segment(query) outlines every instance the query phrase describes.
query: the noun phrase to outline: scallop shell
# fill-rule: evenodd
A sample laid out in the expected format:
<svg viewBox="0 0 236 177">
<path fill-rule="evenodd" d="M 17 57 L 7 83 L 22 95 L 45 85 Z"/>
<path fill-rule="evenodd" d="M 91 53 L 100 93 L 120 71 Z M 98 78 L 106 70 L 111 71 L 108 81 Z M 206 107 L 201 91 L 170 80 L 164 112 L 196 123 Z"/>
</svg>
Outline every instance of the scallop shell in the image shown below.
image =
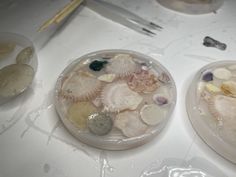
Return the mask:
<svg viewBox="0 0 236 177">
<path fill-rule="evenodd" d="M 236 82 L 232 81 L 225 81 L 227 82 L 223 82 L 221 86 L 221 91 L 226 95 L 236 97 Z"/>
<path fill-rule="evenodd" d="M 213 73 L 214 77 L 219 78 L 217 79 L 227 80 L 231 78 L 232 76 L 232 74 L 228 69 L 224 68 L 218 68 L 214 70 Z"/>
<path fill-rule="evenodd" d="M 70 106 L 67 112 L 67 117 L 74 125 L 80 129 L 85 129 L 87 126 L 87 121 L 90 115 L 91 115 L 98 111 L 97 110 L 91 103 L 87 102 L 77 102 L 79 103 L 75 103 Z"/>
<path fill-rule="evenodd" d="M 160 123 L 165 119 L 167 112 L 167 110 L 166 109 L 159 106 L 155 104 L 151 104 L 149 105 L 145 105 L 142 107 L 140 112 L 141 118 L 146 124 L 151 125 L 156 125 Z"/>
<path fill-rule="evenodd" d="M 92 98 L 96 97 L 97 93 L 100 91 L 102 86 L 101 81 L 97 80 L 96 78 L 91 76 L 92 75 L 85 72 L 71 72 L 73 73 L 66 77 L 65 77 L 62 83 L 61 92 L 60 90 L 60 95 L 67 99 L 68 99 L 74 102 L 81 101 L 86 101 L 91 99 Z"/>
<path fill-rule="evenodd" d="M 130 89 L 136 92 L 147 93 L 153 92 L 154 91 L 160 86 L 157 78 L 153 73 L 152 75 L 149 71 L 143 70 L 139 71 L 141 72 L 137 72 L 133 74 L 132 75 L 129 79 L 127 83 Z"/>
<path fill-rule="evenodd" d="M 106 69 L 107 73 L 111 74 L 115 74 L 117 77 L 121 77 L 122 78 L 128 76 L 133 73 L 137 71 L 139 68 L 137 64 L 136 64 L 131 56 L 127 54 L 119 54 L 109 60 L 109 62 L 106 66 Z"/>
<path fill-rule="evenodd" d="M 140 117 L 139 113 L 136 111 L 127 111 L 120 113 L 117 115 L 114 123 L 115 127 L 116 127 L 121 130 L 124 135 L 128 137 L 134 137 L 143 135 L 146 131 L 148 127 L 141 121 L 139 117 Z"/>
<path fill-rule="evenodd" d="M 219 121 L 224 121 L 228 119 L 232 120 L 232 119 L 236 121 L 236 98 L 229 97 L 222 95 L 214 95 L 216 96 L 212 96 L 210 100 L 209 98 L 208 105 L 209 111 L 213 116 L 214 117 Z"/>
<path fill-rule="evenodd" d="M 142 101 L 143 98 L 137 93 L 129 89 L 128 85 L 124 82 L 120 81 L 119 82 L 111 83 L 112 84 L 107 84 L 104 88 L 101 95 L 102 99 L 102 103 L 104 104 L 106 110 L 110 111 L 111 112 L 117 112 L 122 111 L 127 109 L 134 110 L 135 110 Z"/>
<path fill-rule="evenodd" d="M 23 65 L 13 64 L 5 67 L 0 70 L 0 96 L 5 97 L 9 97 L 14 96 L 19 94 L 27 88 L 31 83 L 33 79 L 34 75 L 34 71 L 32 67 L 28 65 L 22 64 Z"/>
</svg>

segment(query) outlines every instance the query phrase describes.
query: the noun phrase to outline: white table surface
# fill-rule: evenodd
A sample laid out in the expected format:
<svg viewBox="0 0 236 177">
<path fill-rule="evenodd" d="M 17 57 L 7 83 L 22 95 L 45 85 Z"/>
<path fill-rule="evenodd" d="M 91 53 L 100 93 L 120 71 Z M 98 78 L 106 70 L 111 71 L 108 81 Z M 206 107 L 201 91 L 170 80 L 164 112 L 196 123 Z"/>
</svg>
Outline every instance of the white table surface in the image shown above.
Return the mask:
<svg viewBox="0 0 236 177">
<path fill-rule="evenodd" d="M 236 166 L 223 158 L 206 145 L 193 129 L 187 115 L 185 107 L 185 95 L 192 76 L 202 67 L 211 62 L 223 60 L 235 60 L 236 52 L 236 0 L 226 0 L 222 8 L 215 14 L 192 16 L 180 14 L 163 8 L 154 0 L 145 1 L 141 0 L 113 0 L 111 1 L 130 10 L 164 27 L 162 31 L 152 38 L 142 35 L 102 17 L 85 7 L 78 9 L 50 40 L 46 45 L 38 47 L 38 69 L 34 83 L 29 90 L 11 102 L 0 106 L 0 177 L 105 177 L 141 177 L 144 170 L 148 168 L 154 163 L 158 163 L 167 158 L 176 158 L 187 160 L 196 157 L 203 158 L 216 166 L 229 177 L 236 177 Z M 60 121 L 53 106 L 53 95 L 55 83 L 58 76 L 71 61 L 85 54 L 102 49 L 128 49 L 137 51 L 155 58 L 170 71 L 176 83 L 178 96 L 176 107 L 168 124 L 161 134 L 148 144 L 134 149 L 123 151 L 104 151 L 90 147 L 81 143 L 69 134 Z M 6 31 L 17 32 L 28 36 L 38 45 L 35 30 L 41 21 L 52 15 L 51 7 L 59 7 L 64 5 L 67 1 L 48 1 L 49 5 L 44 0 L 40 6 L 40 1 L 33 1 L 22 0 L 16 1 L 12 0 L 7 10 L 4 4 L 0 7 L 0 28 Z M 201 42 L 206 35 L 226 43 L 228 47 L 226 51 L 221 51 L 217 49 L 204 47 Z M 23 7 L 24 13 L 16 10 Z M 44 5 L 49 8 L 38 8 Z M 53 4 L 58 6 L 49 6 Z"/>
</svg>

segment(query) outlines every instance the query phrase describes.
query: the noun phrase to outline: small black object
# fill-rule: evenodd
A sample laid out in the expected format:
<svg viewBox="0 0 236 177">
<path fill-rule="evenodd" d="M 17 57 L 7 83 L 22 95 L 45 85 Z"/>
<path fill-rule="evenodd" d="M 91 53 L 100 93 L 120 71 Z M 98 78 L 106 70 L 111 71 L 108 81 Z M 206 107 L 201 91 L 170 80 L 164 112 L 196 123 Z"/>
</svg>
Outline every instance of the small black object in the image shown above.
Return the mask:
<svg viewBox="0 0 236 177">
<path fill-rule="evenodd" d="M 100 71 L 104 66 L 104 65 L 108 63 L 107 61 L 103 61 L 95 60 L 92 62 L 91 63 L 89 66 L 90 69 L 94 71 Z"/>
<path fill-rule="evenodd" d="M 209 47 L 213 47 L 217 48 L 221 50 L 225 50 L 227 47 L 227 45 L 216 40 L 208 36 L 207 35 L 204 39 L 203 44 L 204 46 Z"/>
<path fill-rule="evenodd" d="M 202 80 L 203 80 L 207 82 L 208 82 L 213 80 L 213 73 L 212 72 L 208 72 L 204 74 L 202 78 Z"/>
</svg>

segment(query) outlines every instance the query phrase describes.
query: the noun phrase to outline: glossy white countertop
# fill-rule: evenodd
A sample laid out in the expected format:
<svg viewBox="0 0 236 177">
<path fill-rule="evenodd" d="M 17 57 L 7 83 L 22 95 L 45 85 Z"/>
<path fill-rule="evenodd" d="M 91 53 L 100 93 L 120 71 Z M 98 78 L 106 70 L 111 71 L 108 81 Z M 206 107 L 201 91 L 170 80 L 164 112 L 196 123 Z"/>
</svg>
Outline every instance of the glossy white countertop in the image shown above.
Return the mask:
<svg viewBox="0 0 236 177">
<path fill-rule="evenodd" d="M 33 2 L 25 0 L 17 1 L 12 0 L 13 5 L 7 10 L 0 5 L 1 29 L 26 35 L 34 41 L 38 50 L 38 70 L 32 87 L 16 99 L 0 106 L 0 177 L 105 177 L 141 177 L 144 171 L 156 163 L 161 163 L 164 159 L 176 158 L 188 161 L 196 157 L 203 158 L 218 167 L 226 176 L 234 177 L 236 173 L 236 166 L 223 158 L 205 144 L 192 127 L 187 115 L 185 107 L 185 94 L 193 76 L 200 68 L 211 62 L 223 60 L 235 60 L 236 52 L 236 0 L 227 0 L 222 7 L 216 13 L 194 16 L 186 15 L 171 11 L 162 7 L 154 0 L 145 1 L 141 0 L 113 0 L 111 1 L 130 10 L 162 26 L 165 28 L 154 37 L 147 37 L 102 17 L 86 7 L 80 7 L 52 37 L 43 47 L 38 41 L 38 35 L 35 31 L 39 26 L 41 22 L 51 16 L 56 7 L 62 7 L 67 1 L 48 1 L 49 5 L 45 1 L 41 5 L 43 10 L 29 10 Z M 127 49 L 140 52 L 156 59 L 169 70 L 175 80 L 177 88 L 177 104 L 170 120 L 162 133 L 149 143 L 134 149 L 123 151 L 104 151 L 90 147 L 81 143 L 68 133 L 61 123 L 53 105 L 54 86 L 58 76 L 67 65 L 75 59 L 85 54 L 102 49 Z M 213 48 L 205 48 L 202 44 L 204 36 L 210 36 L 227 44 L 227 49 L 223 51 Z M 17 8 L 26 8 L 25 13 L 17 13 Z M 33 6 L 40 6 L 37 0 Z M 50 3 L 58 4 L 50 7 Z M 53 6 L 54 10 L 49 9 Z"/>
</svg>

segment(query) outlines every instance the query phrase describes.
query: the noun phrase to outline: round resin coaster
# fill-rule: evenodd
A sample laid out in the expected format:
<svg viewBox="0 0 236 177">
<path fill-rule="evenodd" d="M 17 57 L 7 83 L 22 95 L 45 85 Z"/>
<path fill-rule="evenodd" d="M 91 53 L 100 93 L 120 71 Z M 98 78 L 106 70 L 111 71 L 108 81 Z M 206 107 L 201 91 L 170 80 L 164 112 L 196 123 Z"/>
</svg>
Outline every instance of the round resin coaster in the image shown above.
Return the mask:
<svg viewBox="0 0 236 177">
<path fill-rule="evenodd" d="M 30 40 L 23 36 L 17 34 L 9 33 L 0 33 L 0 104 L 5 102 L 18 95 L 25 91 L 31 84 L 35 75 L 37 68 L 37 58 L 35 50 L 33 44 Z"/>
<path fill-rule="evenodd" d="M 192 82 L 187 94 L 186 101 L 187 111 L 191 122 L 196 131 L 205 142 L 218 153 L 227 159 L 235 163 L 236 163 L 236 96 L 236 61 L 223 61 L 210 64 L 202 68 L 196 75 Z"/>
<path fill-rule="evenodd" d="M 223 5 L 223 0 L 157 0 L 160 4 L 169 9 L 177 11 L 182 13 L 194 15 L 201 14 L 205 14 L 215 12 Z"/>
<path fill-rule="evenodd" d="M 58 79 L 56 86 L 55 97 L 55 101 L 56 109 L 61 119 L 66 127 L 76 138 L 89 145 L 104 149 L 113 150 L 122 150 L 136 147 L 145 143 L 157 135 L 164 127 L 170 117 L 176 102 L 176 88 L 173 80 L 168 71 L 159 63 L 153 59 L 138 53 L 132 51 L 120 50 L 105 50 L 92 53 L 84 56 L 76 60 L 67 67 L 62 73 Z"/>
</svg>

